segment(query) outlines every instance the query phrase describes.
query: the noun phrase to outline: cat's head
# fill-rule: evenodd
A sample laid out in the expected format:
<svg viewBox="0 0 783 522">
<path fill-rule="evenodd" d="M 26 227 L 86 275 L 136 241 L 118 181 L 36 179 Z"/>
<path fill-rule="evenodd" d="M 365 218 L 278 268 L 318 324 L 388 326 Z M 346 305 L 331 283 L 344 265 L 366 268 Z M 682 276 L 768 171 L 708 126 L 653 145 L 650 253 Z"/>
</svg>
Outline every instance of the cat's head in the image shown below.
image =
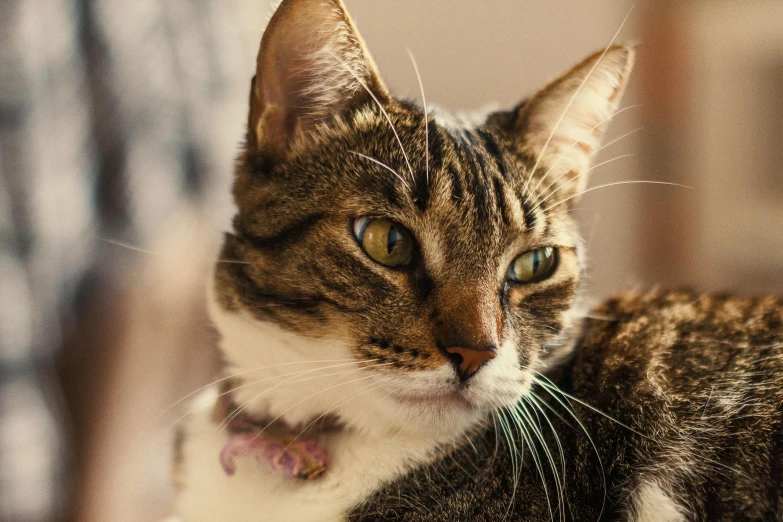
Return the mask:
<svg viewBox="0 0 783 522">
<path fill-rule="evenodd" d="M 213 316 L 222 335 L 224 355 L 236 373 L 265 368 L 246 380 L 267 382 L 246 395 L 249 402 L 259 393 L 274 403 L 272 410 L 302 419 L 330 408 L 350 423 L 370 428 L 377 424 L 450 429 L 483 415 L 487 410 L 516 402 L 530 387 L 532 373 L 567 350 L 574 334 L 573 310 L 581 275 L 580 252 L 569 209 L 585 188 L 591 159 L 625 88 L 635 53 L 629 47 L 615 46 L 591 56 L 514 109 L 487 114 L 474 123 L 426 109 L 417 103 L 396 99 L 388 92 L 340 0 L 283 0 L 263 36 L 251 93 L 246 147 L 238 162 L 234 193 L 238 208 L 233 233 L 227 234 L 213 287 Z"/>
</svg>

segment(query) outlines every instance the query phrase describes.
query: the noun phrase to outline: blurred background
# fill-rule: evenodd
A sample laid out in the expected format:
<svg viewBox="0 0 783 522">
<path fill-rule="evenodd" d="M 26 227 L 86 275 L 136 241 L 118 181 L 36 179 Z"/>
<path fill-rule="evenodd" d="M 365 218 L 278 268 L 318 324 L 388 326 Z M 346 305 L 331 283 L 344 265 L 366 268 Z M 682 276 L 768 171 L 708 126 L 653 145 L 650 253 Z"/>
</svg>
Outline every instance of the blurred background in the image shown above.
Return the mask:
<svg viewBox="0 0 783 522">
<path fill-rule="evenodd" d="M 233 212 L 229 194 L 233 162 L 245 125 L 247 96 L 258 44 L 271 7 L 266 0 L 1 0 L 0 13 L 0 521 L 150 521 L 164 516 L 172 494 L 169 477 L 172 426 L 184 409 L 175 402 L 213 377 L 219 365 L 204 307 L 204 284 L 220 238 Z M 405 49 L 410 48 L 418 60 L 428 100 L 450 108 L 476 109 L 493 102 L 509 107 L 610 40 L 635 3 L 619 40 L 640 41 L 637 69 L 624 105 L 630 107 L 616 118 L 598 162 L 610 161 L 593 171 L 592 185 L 637 179 L 683 183 L 693 190 L 647 185 L 616 186 L 590 192 L 576 211 L 590 255 L 589 295 L 596 300 L 626 288 L 672 285 L 747 293 L 783 293 L 783 1 L 593 1 L 345 0 L 389 85 L 396 94 L 418 98 L 418 85 Z"/>
</svg>

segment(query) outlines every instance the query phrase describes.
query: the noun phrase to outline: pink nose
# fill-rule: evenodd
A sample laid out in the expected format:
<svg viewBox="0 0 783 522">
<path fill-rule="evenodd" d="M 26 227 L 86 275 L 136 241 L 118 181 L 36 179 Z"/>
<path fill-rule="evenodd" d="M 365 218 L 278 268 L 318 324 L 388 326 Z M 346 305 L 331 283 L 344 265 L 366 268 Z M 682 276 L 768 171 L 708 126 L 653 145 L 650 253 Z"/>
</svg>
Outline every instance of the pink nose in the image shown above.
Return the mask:
<svg viewBox="0 0 783 522">
<path fill-rule="evenodd" d="M 480 350 L 458 347 L 450 347 L 445 350 L 451 357 L 454 364 L 458 371 L 459 376 L 462 381 L 466 381 L 475 374 L 484 363 L 489 360 L 495 358 L 496 354 L 493 349 L 484 349 Z"/>
</svg>

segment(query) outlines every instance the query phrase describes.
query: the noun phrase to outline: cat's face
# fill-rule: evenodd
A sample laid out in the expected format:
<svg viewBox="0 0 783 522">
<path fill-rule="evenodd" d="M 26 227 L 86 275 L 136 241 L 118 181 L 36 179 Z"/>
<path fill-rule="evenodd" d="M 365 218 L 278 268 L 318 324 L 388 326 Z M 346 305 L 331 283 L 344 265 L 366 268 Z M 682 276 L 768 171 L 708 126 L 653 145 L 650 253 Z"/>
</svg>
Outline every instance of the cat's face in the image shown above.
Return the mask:
<svg viewBox="0 0 783 522">
<path fill-rule="evenodd" d="M 234 192 L 238 207 L 233 233 L 226 236 L 221 258 L 232 262 L 218 264 L 214 288 L 217 323 L 224 336 L 223 347 L 229 362 L 240 371 L 265 361 L 350 360 L 349 371 L 359 378 L 366 401 L 402 423 L 450 428 L 490 409 L 516 402 L 530 386 L 531 373 L 568 346 L 581 269 L 576 237 L 567 209 L 584 188 L 590 157 L 619 101 L 632 61 L 632 50 L 618 47 L 592 57 L 514 110 L 490 114 L 474 124 L 455 120 L 389 96 L 341 3 L 293 0 L 282 3 L 264 35 L 253 89 L 246 149 L 239 161 Z M 239 323 L 224 320 L 228 316 L 242 316 L 245 326 L 253 322 L 259 339 L 231 334 Z M 346 384 L 347 399 L 360 388 Z M 337 411 L 350 422 L 351 409 Z"/>
</svg>

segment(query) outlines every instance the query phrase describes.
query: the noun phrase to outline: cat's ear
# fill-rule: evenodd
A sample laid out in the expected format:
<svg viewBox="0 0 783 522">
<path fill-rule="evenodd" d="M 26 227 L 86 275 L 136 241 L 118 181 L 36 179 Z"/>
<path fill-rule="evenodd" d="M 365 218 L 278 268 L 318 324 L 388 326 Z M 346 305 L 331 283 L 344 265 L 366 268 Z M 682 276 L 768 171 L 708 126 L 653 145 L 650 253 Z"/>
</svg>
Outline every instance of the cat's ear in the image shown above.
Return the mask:
<svg viewBox="0 0 783 522">
<path fill-rule="evenodd" d="M 559 198 L 579 194 L 586 188 L 589 166 L 599 146 L 611 118 L 617 110 L 634 62 L 635 52 L 632 47 L 618 45 L 592 55 L 538 92 L 518 109 L 515 119 L 515 135 L 522 138 L 521 144 L 525 153 L 537 163 L 536 171 L 541 174 L 548 172 L 548 177 L 558 185 L 566 183 L 558 194 Z M 548 186 L 547 179 L 537 185 L 544 187 Z"/>
<path fill-rule="evenodd" d="M 337 0 L 283 0 L 272 17 L 263 36 L 257 60 L 257 68 L 250 99 L 249 132 L 253 144 L 275 154 L 284 156 L 296 134 L 324 119 L 343 112 L 354 106 L 371 100 L 368 90 L 381 100 L 389 96 L 377 72 L 373 62 L 341 1 Z"/>
</svg>

